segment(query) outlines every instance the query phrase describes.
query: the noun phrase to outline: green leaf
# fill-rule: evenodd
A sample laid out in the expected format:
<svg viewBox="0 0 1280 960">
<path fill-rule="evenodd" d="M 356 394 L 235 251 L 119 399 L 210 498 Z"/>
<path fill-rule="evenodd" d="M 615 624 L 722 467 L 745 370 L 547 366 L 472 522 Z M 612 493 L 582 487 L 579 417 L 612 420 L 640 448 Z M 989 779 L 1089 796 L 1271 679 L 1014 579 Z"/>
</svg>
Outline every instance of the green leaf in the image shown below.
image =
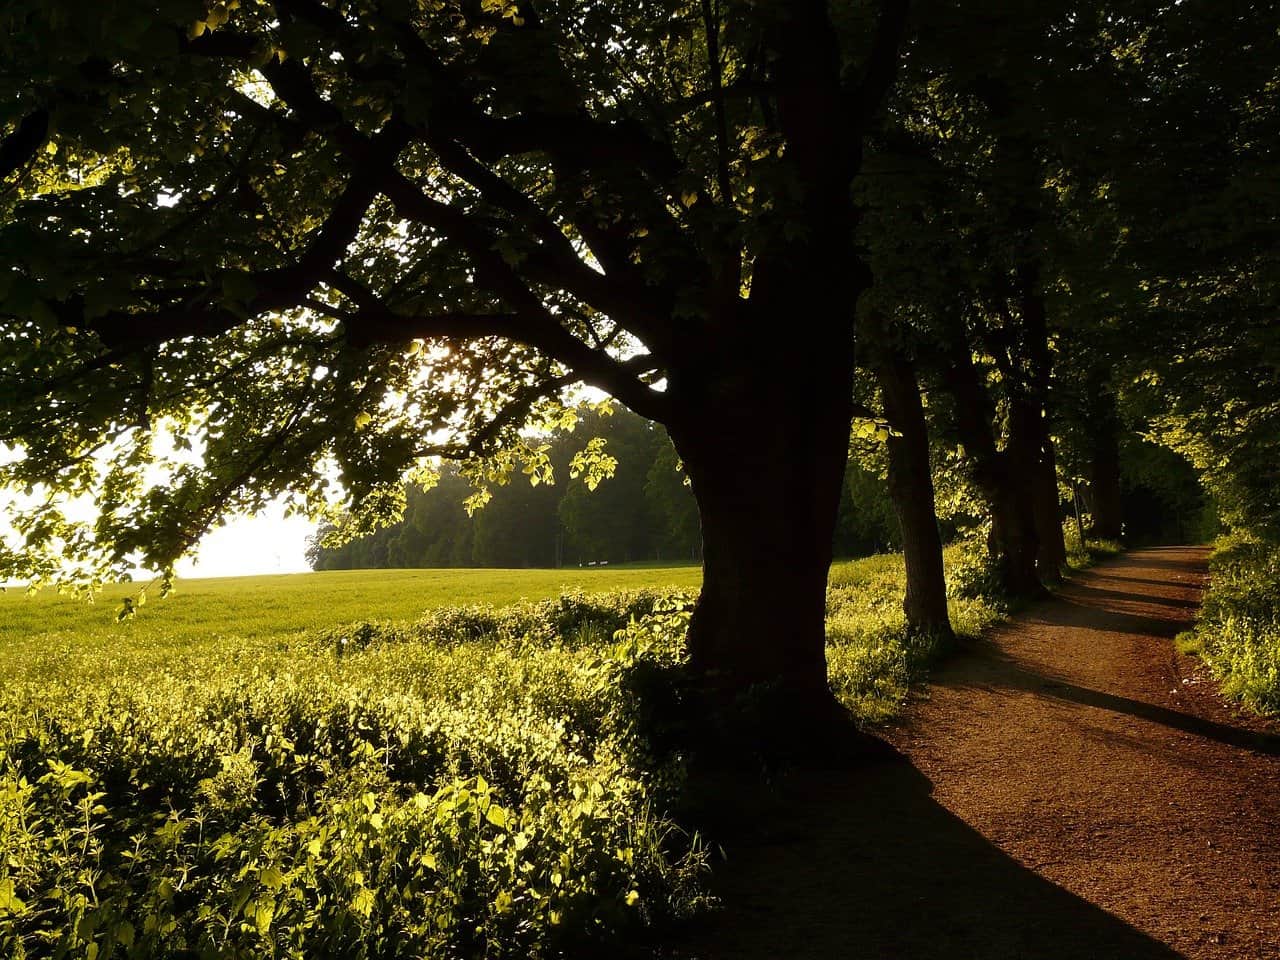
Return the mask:
<svg viewBox="0 0 1280 960">
<path fill-rule="evenodd" d="M 0 913 L 20 914 L 26 911 L 26 904 L 16 896 L 14 881 L 10 878 L 0 880 Z"/>
<path fill-rule="evenodd" d="M 492 824 L 500 829 L 506 829 L 510 821 L 510 816 L 507 810 L 496 804 L 490 804 L 486 813 L 486 819 Z"/>
</svg>

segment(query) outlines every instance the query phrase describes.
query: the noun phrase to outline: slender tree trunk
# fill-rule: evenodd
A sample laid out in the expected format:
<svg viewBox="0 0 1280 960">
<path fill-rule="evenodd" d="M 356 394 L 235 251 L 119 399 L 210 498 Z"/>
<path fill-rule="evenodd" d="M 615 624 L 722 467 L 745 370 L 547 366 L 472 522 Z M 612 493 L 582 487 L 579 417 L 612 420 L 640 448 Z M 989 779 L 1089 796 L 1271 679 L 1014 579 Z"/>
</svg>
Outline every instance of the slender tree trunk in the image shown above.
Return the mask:
<svg viewBox="0 0 1280 960">
<path fill-rule="evenodd" d="M 1036 458 L 1034 479 L 1032 492 L 1034 501 L 1035 521 L 1038 542 L 1037 567 L 1041 580 L 1047 582 L 1060 581 L 1067 559 L 1067 555 L 1057 483 L 1056 457 L 1051 438 L 1042 430 L 1040 455 Z"/>
<path fill-rule="evenodd" d="M 948 614 L 941 539 L 938 531 L 934 490 L 930 466 L 927 428 L 917 380 L 912 363 L 899 355 L 884 355 L 875 366 L 886 415 L 896 434 L 888 439 L 889 470 L 888 479 L 889 492 L 901 529 L 906 572 L 906 588 L 903 607 L 910 631 L 951 638 L 952 630 Z"/>
<path fill-rule="evenodd" d="M 995 443 L 991 400 L 980 380 L 966 342 L 957 342 L 944 371 L 944 383 L 954 402 L 955 425 L 969 462 L 971 476 L 987 504 L 991 515 L 991 527 L 988 544 L 996 564 L 1002 588 L 1010 596 L 1020 598 L 1039 598 L 1047 592 L 1037 574 L 1036 560 L 1039 546 L 1030 482 L 1034 457 L 1025 426 L 1013 429 L 1005 450 L 999 450 Z"/>
<path fill-rule="evenodd" d="M 1046 435 L 1041 457 L 1039 461 L 1038 480 L 1036 487 L 1037 511 L 1037 532 L 1041 542 L 1037 563 L 1042 579 L 1060 580 L 1067 561 L 1067 553 L 1057 478 L 1056 455 L 1051 438 Z"/>
<path fill-rule="evenodd" d="M 1077 482 L 1073 478 L 1072 483 L 1072 504 L 1074 511 L 1075 523 L 1081 551 L 1087 547 L 1086 534 L 1081 514 L 1079 486 Z"/>
<path fill-rule="evenodd" d="M 1099 539 L 1119 540 L 1123 532 L 1122 523 L 1120 457 L 1118 438 L 1118 417 L 1116 411 L 1114 394 L 1101 385 L 1093 394 L 1095 405 L 1090 417 L 1089 499 L 1091 517 L 1090 533 Z"/>
</svg>

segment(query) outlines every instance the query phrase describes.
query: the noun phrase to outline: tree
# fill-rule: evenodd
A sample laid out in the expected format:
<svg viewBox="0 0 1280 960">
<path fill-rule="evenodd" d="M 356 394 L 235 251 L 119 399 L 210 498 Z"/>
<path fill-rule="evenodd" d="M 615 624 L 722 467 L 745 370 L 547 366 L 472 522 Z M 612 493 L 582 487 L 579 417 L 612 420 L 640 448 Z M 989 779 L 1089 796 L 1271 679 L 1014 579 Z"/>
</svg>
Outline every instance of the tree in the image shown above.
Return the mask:
<svg viewBox="0 0 1280 960">
<path fill-rule="evenodd" d="M 613 474 L 592 488 L 583 477 L 571 478 L 556 506 L 565 536 L 565 561 L 571 564 L 604 560 L 611 562 L 651 559 L 654 555 L 654 534 L 657 523 L 646 494 L 647 479 L 661 444 L 668 442 L 660 429 L 634 414 L 618 411 L 606 416 L 588 415 L 574 433 L 604 441 L 603 450 L 614 462 Z"/>
<path fill-rule="evenodd" d="M 874 137 L 860 189 L 872 212 L 863 226 L 877 283 L 874 300 L 887 334 L 878 361 L 882 379 L 894 362 L 914 364 L 897 376 L 926 382 L 935 429 L 963 448 L 971 479 L 987 506 L 991 548 L 1005 590 L 1012 595 L 1040 596 L 1044 581 L 1058 579 L 1065 557 L 1055 441 L 1065 410 L 1056 364 L 1077 348 L 1097 358 L 1099 334 L 1123 307 L 1115 288 L 1138 279 L 1114 253 L 1124 232 L 1107 205 L 1107 177 L 1130 160 L 1133 144 L 1120 135 L 1131 112 L 1142 110 L 1142 88 L 1123 75 L 1135 42 L 1162 13 L 1145 5 L 1015 4 L 977 15 L 957 3 L 925 3 L 903 77 Z"/>
<path fill-rule="evenodd" d="M 858 214 L 850 198 L 864 132 L 894 77 L 907 4 L 683 2 L 583 3 L 500 0 L 157 0 L 125 10 L 73 0 L 16 0 L 5 5 L 2 52 L 8 67 L 0 173 L 8 187 L 0 248 L 8 267 L 0 299 L 0 441 L 22 448 L 4 483 L 96 497 L 101 516 L 89 526 L 73 523 L 56 498 L 20 521 L 28 548 L 4 557 L 3 573 L 49 578 L 72 556 L 86 561 L 79 573 L 99 579 L 137 563 L 165 570 L 221 515 L 283 494 L 314 510 L 340 488 L 367 516 L 395 514 L 405 473 L 430 454 L 463 458 L 509 450 L 490 470 L 541 469 L 543 453 L 520 443 L 520 425 L 556 415 L 558 391 L 575 381 L 595 385 L 669 430 L 700 508 L 705 576 L 689 639 L 692 668 L 713 703 L 732 707 L 747 689 L 799 720 L 831 716 L 824 657 L 824 590 L 849 431 L 854 305 L 869 279 L 853 243 Z"/>
</svg>

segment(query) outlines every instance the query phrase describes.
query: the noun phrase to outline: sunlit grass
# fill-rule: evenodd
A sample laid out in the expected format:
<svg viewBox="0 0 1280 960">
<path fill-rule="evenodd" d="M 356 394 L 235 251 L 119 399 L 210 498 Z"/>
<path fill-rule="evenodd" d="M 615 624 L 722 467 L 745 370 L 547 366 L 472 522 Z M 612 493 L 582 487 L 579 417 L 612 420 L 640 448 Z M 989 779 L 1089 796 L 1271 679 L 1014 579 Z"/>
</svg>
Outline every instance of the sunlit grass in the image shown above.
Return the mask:
<svg viewBox="0 0 1280 960">
<path fill-rule="evenodd" d="M 30 598 L 18 589 L 0 595 L 0 675 L 52 678 L 117 672 L 181 671 L 197 676 L 238 663 L 249 669 L 282 668 L 310 654 L 299 642 L 303 634 L 355 622 L 409 622 L 442 607 L 480 604 L 497 607 L 566 594 L 645 590 L 697 590 L 702 572 L 697 566 L 644 567 L 602 569 L 433 569 L 344 571 L 180 581 L 170 598 L 148 602 L 134 619 L 117 624 L 116 612 L 123 597 L 137 594 L 139 583 L 109 587 L 93 604 L 47 591 Z M 928 638 L 908 639 L 901 604 L 905 583 L 902 555 L 889 554 L 834 563 L 828 589 L 828 664 L 834 690 L 862 722 L 875 723 L 893 716 L 939 652 Z M 953 624 L 958 634 L 974 636 L 1000 615 L 996 607 L 984 599 L 956 598 L 949 603 Z M 959 547 L 946 550 L 947 567 L 954 570 L 963 560 Z"/>
<path fill-rule="evenodd" d="M 244 641 L 280 641 L 300 632 L 358 620 L 409 620 L 442 606 L 479 603 L 502 606 L 520 601 L 553 598 L 562 593 L 697 587 L 702 577 L 697 566 L 598 569 L 434 569 L 331 571 L 302 574 L 183 580 L 166 600 L 151 599 L 132 621 L 115 622 L 121 598 L 136 594 L 141 584 L 110 586 L 92 603 L 47 591 L 28 598 L 20 588 L 0 594 L 0 671 L 20 669 L 22 662 L 70 649 L 107 656 L 120 649 L 147 650 L 154 656 L 195 654 L 212 646 L 223 651 Z"/>
<path fill-rule="evenodd" d="M 1280 546 L 1241 533 L 1220 538 L 1210 561 L 1211 578 L 1196 629 L 1175 639 L 1179 651 L 1202 657 L 1221 684 L 1224 693 L 1263 715 L 1280 715 Z"/>
</svg>

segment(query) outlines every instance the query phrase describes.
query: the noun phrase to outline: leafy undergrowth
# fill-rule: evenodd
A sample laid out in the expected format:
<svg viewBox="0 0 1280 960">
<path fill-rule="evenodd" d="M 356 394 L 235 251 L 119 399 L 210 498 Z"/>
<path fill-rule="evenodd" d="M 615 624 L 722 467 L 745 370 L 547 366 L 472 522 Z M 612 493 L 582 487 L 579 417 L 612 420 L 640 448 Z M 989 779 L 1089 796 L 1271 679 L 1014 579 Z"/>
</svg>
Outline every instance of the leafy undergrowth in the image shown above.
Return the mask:
<svg viewBox="0 0 1280 960">
<path fill-rule="evenodd" d="M 827 606 L 828 668 L 832 689 L 862 724 L 885 722 L 901 710 L 912 686 L 923 680 L 931 663 L 944 653 L 948 639 L 908 633 L 901 601 L 906 583 L 902 555 L 888 554 L 833 567 L 829 581 Z M 991 576 L 981 556 L 962 545 L 949 546 L 943 555 L 947 572 L 950 620 L 957 636 L 972 638 L 1004 614 L 1000 605 L 989 597 Z"/>
<path fill-rule="evenodd" d="M 1220 539 L 1210 560 L 1211 579 L 1195 630 L 1178 637 L 1178 649 L 1201 656 L 1222 685 L 1224 693 L 1262 714 L 1280 714 L 1280 545 L 1239 533 Z"/>
<path fill-rule="evenodd" d="M 5 736 L 0 788 L 0 956 L 401 957 L 541 957 L 638 937 L 645 928 L 699 908 L 705 853 L 660 813 L 679 786 L 679 766 L 649 754 L 634 722 L 628 677 L 639 669 L 661 668 L 679 648 L 687 617 L 683 601 L 621 595 L 601 601 L 544 604 L 565 629 L 564 636 L 475 634 L 476 619 L 462 612 L 431 617 L 431 643 L 375 643 L 335 656 L 328 633 L 311 639 L 315 650 L 261 651 L 255 663 L 247 646 L 191 663 L 151 667 L 147 653 L 122 649 L 95 680 L 87 663 L 70 663 L 66 675 L 13 681 L 5 692 L 0 721 Z M 634 616 L 639 619 L 615 641 L 587 641 Z"/>
<path fill-rule="evenodd" d="M 187 648 L 143 638 L 78 646 L 66 635 L 37 655 L 27 641 L 0 670 L 0 955 L 17 957 L 553 957 L 642 948 L 663 927 L 706 908 L 707 850 L 671 819 L 686 776 L 682 759 L 656 736 L 678 700 L 691 593 L 649 590 L 513 604 L 436 609 L 415 620 L 363 621 L 279 636 L 205 637 Z M 829 655 L 833 687 L 864 723 L 892 715 L 938 650 L 930 638 L 908 638 L 902 625 L 902 557 L 884 556 L 835 566 L 829 592 Z M 979 593 L 987 571 L 955 549 L 948 552 L 957 631 L 974 634 L 999 614 Z"/>
<path fill-rule="evenodd" d="M 1064 539 L 1067 549 L 1068 566 L 1075 571 L 1085 569 L 1100 561 L 1119 555 L 1124 549 L 1120 542 L 1108 540 L 1088 540 L 1082 544 L 1074 525 L 1069 524 L 1064 527 Z"/>
</svg>

